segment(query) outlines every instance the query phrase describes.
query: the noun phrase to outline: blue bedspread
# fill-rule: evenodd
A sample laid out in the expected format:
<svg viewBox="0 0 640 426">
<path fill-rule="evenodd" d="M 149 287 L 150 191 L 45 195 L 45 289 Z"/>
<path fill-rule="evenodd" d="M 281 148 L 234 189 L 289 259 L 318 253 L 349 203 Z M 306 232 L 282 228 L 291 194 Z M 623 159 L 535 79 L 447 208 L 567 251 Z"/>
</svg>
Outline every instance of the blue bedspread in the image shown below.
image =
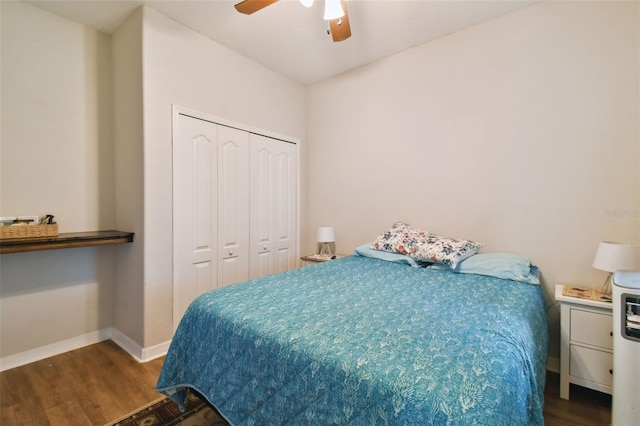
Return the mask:
<svg viewBox="0 0 640 426">
<path fill-rule="evenodd" d="M 410 267 L 375 259 L 353 256 L 254 280 L 203 294 L 189 307 L 174 336 L 156 388 L 182 405 L 186 386 L 199 391 L 234 425 L 347 425 L 543 425 L 542 407 L 548 337 L 546 311 L 540 287 L 497 278 Z"/>
</svg>

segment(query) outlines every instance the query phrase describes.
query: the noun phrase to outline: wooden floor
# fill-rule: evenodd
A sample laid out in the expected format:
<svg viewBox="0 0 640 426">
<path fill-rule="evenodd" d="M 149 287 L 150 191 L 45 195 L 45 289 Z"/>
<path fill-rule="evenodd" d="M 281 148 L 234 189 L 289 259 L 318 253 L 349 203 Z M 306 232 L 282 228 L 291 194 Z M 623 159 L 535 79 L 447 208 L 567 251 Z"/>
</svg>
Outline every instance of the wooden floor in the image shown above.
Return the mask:
<svg viewBox="0 0 640 426">
<path fill-rule="evenodd" d="M 102 425 L 119 418 L 160 397 L 154 390 L 163 359 L 159 359 L 141 364 L 110 340 L 96 344 L 0 373 L 0 425 L 32 425 L 36 426 L 57 425 Z"/>
<path fill-rule="evenodd" d="M 164 359 L 160 359 L 140 364 L 110 340 L 0 373 L 0 425 L 35 425 L 39 426 L 54 425 L 103 425 L 122 417 L 140 407 L 162 396 L 153 390 Z M 559 399 L 559 379 L 557 374 L 549 372 L 545 396 L 545 425 L 550 426 L 581 425 L 597 426 L 610 424 L 611 410 L 611 399 L 608 395 L 571 385 L 570 401 Z"/>
<path fill-rule="evenodd" d="M 545 390 L 545 402 L 544 417 L 546 426 L 563 426 L 574 425 L 597 426 L 609 426 L 611 423 L 611 396 L 600 392 L 595 391 L 575 385 L 571 385 L 570 390 L 570 400 L 564 400 L 559 397 L 559 374 L 548 372 Z"/>
</svg>

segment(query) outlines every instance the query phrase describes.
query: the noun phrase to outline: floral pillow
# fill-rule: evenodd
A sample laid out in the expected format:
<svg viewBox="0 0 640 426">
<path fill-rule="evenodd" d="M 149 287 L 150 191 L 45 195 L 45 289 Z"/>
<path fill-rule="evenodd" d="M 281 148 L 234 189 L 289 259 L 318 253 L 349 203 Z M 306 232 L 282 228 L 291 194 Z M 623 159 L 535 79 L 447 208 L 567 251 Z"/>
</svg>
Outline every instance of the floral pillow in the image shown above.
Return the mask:
<svg viewBox="0 0 640 426">
<path fill-rule="evenodd" d="M 370 247 L 374 249 L 400 253 L 411 257 L 420 262 L 431 262 L 444 264 L 454 269 L 459 262 L 477 253 L 484 245 L 473 241 L 452 239 L 443 237 L 427 232 L 415 229 L 410 225 L 397 221 L 393 226 L 375 239 Z"/>
<path fill-rule="evenodd" d="M 420 231 L 417 230 L 410 225 L 400 222 L 395 222 L 393 226 L 377 237 L 371 244 L 370 248 L 383 251 L 400 253 L 405 255 L 409 255 L 413 251 L 417 250 L 417 245 L 426 237 L 425 233 L 420 234 Z"/>
</svg>

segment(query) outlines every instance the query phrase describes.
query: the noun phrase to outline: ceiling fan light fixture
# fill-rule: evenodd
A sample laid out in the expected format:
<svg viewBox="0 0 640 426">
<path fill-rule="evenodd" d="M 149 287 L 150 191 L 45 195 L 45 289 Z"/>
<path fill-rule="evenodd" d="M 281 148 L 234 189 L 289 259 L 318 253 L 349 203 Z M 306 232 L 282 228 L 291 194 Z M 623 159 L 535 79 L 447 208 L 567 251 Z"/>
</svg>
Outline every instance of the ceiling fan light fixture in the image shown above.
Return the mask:
<svg viewBox="0 0 640 426">
<path fill-rule="evenodd" d="M 299 0 L 302 5 L 308 8 L 310 8 L 312 5 L 314 0 Z"/>
<path fill-rule="evenodd" d="M 342 8 L 340 0 L 325 0 L 325 5 L 324 20 L 333 20 L 338 19 L 344 16 L 345 14 Z"/>
</svg>

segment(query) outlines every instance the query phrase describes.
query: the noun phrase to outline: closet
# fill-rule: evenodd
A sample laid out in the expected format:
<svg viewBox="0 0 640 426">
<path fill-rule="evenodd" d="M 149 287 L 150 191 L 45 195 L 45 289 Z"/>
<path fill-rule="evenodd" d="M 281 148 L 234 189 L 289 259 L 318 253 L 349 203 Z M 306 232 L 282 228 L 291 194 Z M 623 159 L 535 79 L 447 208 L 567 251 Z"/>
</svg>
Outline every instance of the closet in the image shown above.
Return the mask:
<svg viewBox="0 0 640 426">
<path fill-rule="evenodd" d="M 295 143 L 208 119 L 179 112 L 174 114 L 173 155 L 173 207 L 174 264 L 173 270 L 174 330 L 191 301 L 204 292 L 254 278 L 291 269 L 296 266 L 297 220 L 297 147 Z"/>
</svg>

